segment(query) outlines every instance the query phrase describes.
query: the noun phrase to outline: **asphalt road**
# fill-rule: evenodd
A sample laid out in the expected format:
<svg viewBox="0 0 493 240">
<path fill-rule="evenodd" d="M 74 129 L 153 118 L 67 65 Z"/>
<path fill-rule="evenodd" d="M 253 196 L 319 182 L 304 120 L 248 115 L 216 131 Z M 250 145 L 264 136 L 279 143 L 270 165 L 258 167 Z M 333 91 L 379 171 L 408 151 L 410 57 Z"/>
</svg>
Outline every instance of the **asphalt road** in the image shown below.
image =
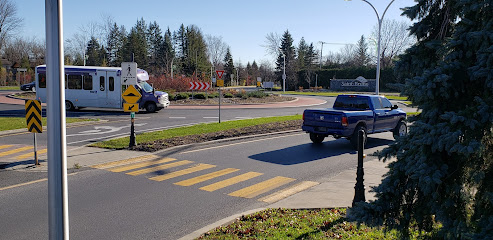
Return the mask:
<svg viewBox="0 0 493 240">
<path fill-rule="evenodd" d="M 344 170 L 355 167 L 357 155 L 347 140 L 328 138 L 322 145 L 313 145 L 305 133 L 294 133 L 287 135 L 280 135 L 185 149 L 160 154 L 158 159 L 169 158 L 165 164 L 175 164 L 169 168 L 154 169 L 149 173 L 136 174 L 136 171 L 153 167 L 137 168 L 119 172 L 115 170 L 90 169 L 73 174 L 68 177 L 69 189 L 69 203 L 70 235 L 72 239 L 176 239 L 226 217 L 248 210 L 269 206 L 261 199 L 281 189 L 290 187 L 301 182 L 322 182 Z M 1 239 L 44 239 L 48 238 L 47 191 L 47 181 L 39 182 L 0 191 L 0 225 L 2 229 Z M 369 136 L 367 155 L 392 142 L 391 133 L 382 133 Z M 204 177 L 219 171 L 230 171 L 229 173 L 204 180 Z M 368 156 L 365 160 L 370 160 L 375 157 Z M 133 167 L 139 167 L 135 164 L 129 165 Z M 244 181 L 234 181 L 240 178 Z"/>
</svg>

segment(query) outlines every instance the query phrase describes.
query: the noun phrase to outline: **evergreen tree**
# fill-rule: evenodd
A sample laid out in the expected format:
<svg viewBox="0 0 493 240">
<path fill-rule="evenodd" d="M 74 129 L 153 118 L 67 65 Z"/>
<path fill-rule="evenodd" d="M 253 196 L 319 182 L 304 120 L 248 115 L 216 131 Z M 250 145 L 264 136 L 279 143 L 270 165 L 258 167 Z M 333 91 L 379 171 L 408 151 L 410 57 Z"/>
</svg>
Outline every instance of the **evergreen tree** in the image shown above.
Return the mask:
<svg viewBox="0 0 493 240">
<path fill-rule="evenodd" d="M 115 22 L 114 24 L 111 28 L 107 38 L 107 43 L 108 61 L 108 65 L 111 66 L 116 66 L 119 64 L 117 59 L 118 59 L 117 55 L 118 51 L 124 46 L 120 44 L 121 42 L 120 30 L 117 24 Z"/>
<path fill-rule="evenodd" d="M 298 55 L 298 69 L 303 70 L 301 69 L 305 69 L 305 62 L 306 64 L 305 58 L 308 52 L 308 49 L 309 47 L 303 37 L 302 37 L 299 43 L 297 51 Z"/>
<path fill-rule="evenodd" d="M 357 52 L 355 61 L 356 67 L 362 67 L 367 66 L 370 61 L 370 58 L 368 54 L 368 45 L 363 35 L 362 35 L 360 39 L 357 44 L 357 48 L 356 50 Z"/>
<path fill-rule="evenodd" d="M 172 40 L 172 35 L 170 29 L 168 28 L 164 35 L 164 39 L 161 46 L 159 50 L 159 55 L 160 59 L 158 61 L 159 64 L 164 67 L 166 73 L 171 74 L 171 70 L 173 62 L 175 57 L 175 53 L 174 46 Z"/>
<path fill-rule="evenodd" d="M 435 221 L 443 225 L 438 235 L 442 239 L 484 239 L 491 238 L 493 231 L 493 73 L 493 37 L 493 4 L 488 0 L 474 0 L 452 1 L 418 0 L 416 5 L 405 9 L 403 13 L 416 22 L 411 28 L 411 32 L 419 41 L 407 51 L 396 66 L 396 71 L 409 77 L 404 92 L 415 105 L 422 109 L 422 113 L 413 119 L 408 136 L 400 138 L 380 154 L 386 158 L 397 157 L 397 161 L 389 163 L 389 172 L 381 184 L 375 190 L 378 198 L 375 202 L 358 204 L 352 215 L 353 218 L 376 224 L 385 223 L 389 226 L 399 228 L 406 231 L 411 223 L 416 223 L 420 228 L 429 229 Z"/>
<path fill-rule="evenodd" d="M 95 37 L 91 37 L 90 41 L 88 43 L 86 50 L 86 56 L 87 60 L 86 61 L 86 65 L 91 66 L 101 66 L 104 56 L 104 52 L 102 57 L 101 55 L 101 47 L 96 38 Z"/>
<path fill-rule="evenodd" d="M 230 86 L 231 86 L 231 76 L 234 72 L 234 65 L 233 60 L 229 47 L 228 48 L 225 55 L 224 62 L 224 76 L 223 77 L 225 81 L 225 85 Z"/>
<path fill-rule="evenodd" d="M 201 32 L 199 28 L 195 25 L 191 25 L 186 28 L 186 48 L 185 57 L 182 62 L 183 74 L 189 75 L 198 76 L 210 71 L 210 65 L 207 59 L 207 47 L 205 41 Z"/>
<path fill-rule="evenodd" d="M 136 25 L 133 27 L 128 35 L 127 40 L 124 47 L 123 56 L 124 61 L 130 62 L 133 54 L 134 56 L 134 60 L 138 65 L 138 67 L 144 69 L 148 69 L 148 43 L 146 35 L 147 29 L 145 21 L 142 19 L 137 21 Z"/>
<path fill-rule="evenodd" d="M 147 32 L 148 40 L 147 45 L 148 43 L 148 56 L 150 56 L 149 63 L 149 72 L 154 73 L 160 69 L 159 60 L 163 58 L 164 57 L 159 54 L 161 54 L 160 49 L 162 47 L 164 39 L 163 40 L 162 32 L 159 26 L 156 21 L 153 22 L 149 24 Z"/>
<path fill-rule="evenodd" d="M 283 81 L 282 77 L 284 68 L 284 55 L 285 57 L 285 62 L 286 84 L 286 89 L 294 90 L 298 84 L 297 73 L 296 51 L 293 45 L 293 40 L 291 35 L 287 29 L 283 35 L 281 41 L 280 51 L 276 63 L 277 79 L 282 85 Z"/>
</svg>

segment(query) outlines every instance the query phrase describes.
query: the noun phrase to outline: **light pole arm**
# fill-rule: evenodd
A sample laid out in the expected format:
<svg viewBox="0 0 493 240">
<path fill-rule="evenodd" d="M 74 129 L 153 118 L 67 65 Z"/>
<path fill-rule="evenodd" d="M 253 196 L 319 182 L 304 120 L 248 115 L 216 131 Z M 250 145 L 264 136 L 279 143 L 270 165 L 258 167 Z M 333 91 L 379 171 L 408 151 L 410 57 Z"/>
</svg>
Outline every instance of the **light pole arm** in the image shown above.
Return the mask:
<svg viewBox="0 0 493 240">
<path fill-rule="evenodd" d="M 381 18 L 380 17 L 378 12 L 374 6 L 368 1 L 366 0 L 361 0 L 363 1 L 370 5 L 376 14 L 377 18 L 379 22 L 380 25 L 386 13 L 390 6 L 395 0 L 393 0 L 389 3 L 384 12 Z"/>
</svg>

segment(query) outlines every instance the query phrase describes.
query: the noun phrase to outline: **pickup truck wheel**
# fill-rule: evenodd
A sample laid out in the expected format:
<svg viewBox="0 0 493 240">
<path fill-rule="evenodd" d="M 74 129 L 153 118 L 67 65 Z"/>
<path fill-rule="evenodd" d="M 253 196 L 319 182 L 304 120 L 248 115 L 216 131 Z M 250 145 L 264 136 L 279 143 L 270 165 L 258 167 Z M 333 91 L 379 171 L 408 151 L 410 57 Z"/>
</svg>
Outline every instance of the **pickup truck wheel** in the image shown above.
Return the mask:
<svg viewBox="0 0 493 240">
<path fill-rule="evenodd" d="M 401 120 L 397 125 L 395 129 L 393 131 L 393 135 L 394 139 L 397 139 L 399 137 L 406 136 L 407 134 L 407 126 L 405 122 Z"/>
<path fill-rule="evenodd" d="M 312 133 L 310 133 L 310 138 L 312 142 L 317 144 L 322 143 L 325 137 L 323 135 Z"/>
<path fill-rule="evenodd" d="M 357 151 L 358 147 L 358 134 L 361 129 L 364 130 L 364 148 L 366 147 L 367 139 L 367 131 L 365 127 L 361 125 L 357 126 L 350 139 L 350 141 L 353 146 Z"/>
<path fill-rule="evenodd" d="M 157 108 L 156 104 L 152 102 L 148 103 L 145 106 L 146 111 L 149 113 L 151 113 L 156 112 Z"/>
</svg>

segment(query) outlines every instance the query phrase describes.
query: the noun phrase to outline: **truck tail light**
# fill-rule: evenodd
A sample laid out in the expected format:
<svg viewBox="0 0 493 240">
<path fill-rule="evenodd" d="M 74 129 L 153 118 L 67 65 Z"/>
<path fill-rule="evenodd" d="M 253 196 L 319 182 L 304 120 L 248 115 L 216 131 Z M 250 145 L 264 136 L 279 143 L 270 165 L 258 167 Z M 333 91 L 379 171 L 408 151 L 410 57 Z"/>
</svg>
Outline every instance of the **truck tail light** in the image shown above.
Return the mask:
<svg viewBox="0 0 493 240">
<path fill-rule="evenodd" d="M 348 126 L 348 121 L 347 117 L 342 117 L 341 122 L 343 127 L 344 125 L 345 127 Z"/>
<path fill-rule="evenodd" d="M 303 112 L 302 119 L 304 122 L 305 118 L 305 112 Z"/>
</svg>

